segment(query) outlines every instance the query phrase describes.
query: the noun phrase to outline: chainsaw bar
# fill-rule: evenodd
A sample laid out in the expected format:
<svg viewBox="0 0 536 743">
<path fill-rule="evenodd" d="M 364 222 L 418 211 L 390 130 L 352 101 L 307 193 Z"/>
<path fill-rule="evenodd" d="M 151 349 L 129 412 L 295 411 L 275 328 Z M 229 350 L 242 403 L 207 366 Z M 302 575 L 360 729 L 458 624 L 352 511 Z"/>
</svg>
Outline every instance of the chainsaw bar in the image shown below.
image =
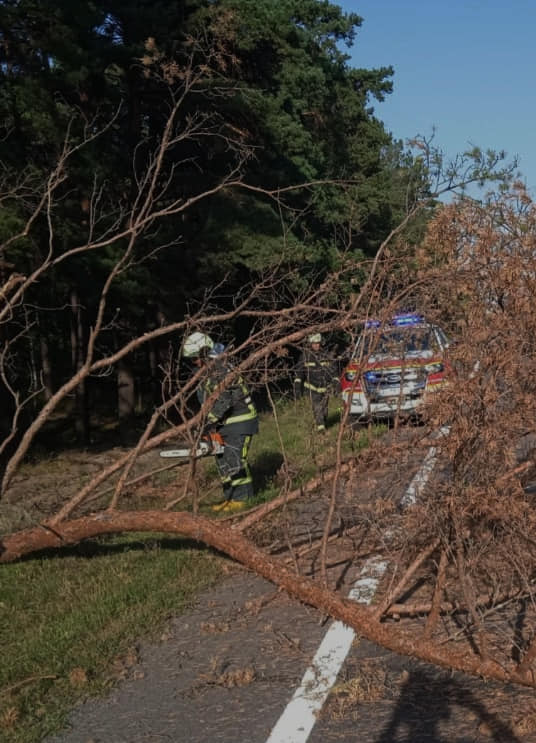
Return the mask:
<svg viewBox="0 0 536 743">
<path fill-rule="evenodd" d="M 164 450 L 160 451 L 160 457 L 167 458 L 189 458 L 192 454 L 192 450 L 189 448 L 185 448 L 181 449 L 176 449 Z M 197 449 L 195 456 L 200 456 L 204 453 Z"/>
<path fill-rule="evenodd" d="M 167 458 L 188 458 L 193 457 L 197 458 L 211 454 L 213 455 L 222 453 L 225 447 L 217 440 L 212 439 L 212 449 L 206 442 L 201 442 L 195 452 L 191 447 L 165 450 L 160 451 L 160 457 Z"/>
</svg>

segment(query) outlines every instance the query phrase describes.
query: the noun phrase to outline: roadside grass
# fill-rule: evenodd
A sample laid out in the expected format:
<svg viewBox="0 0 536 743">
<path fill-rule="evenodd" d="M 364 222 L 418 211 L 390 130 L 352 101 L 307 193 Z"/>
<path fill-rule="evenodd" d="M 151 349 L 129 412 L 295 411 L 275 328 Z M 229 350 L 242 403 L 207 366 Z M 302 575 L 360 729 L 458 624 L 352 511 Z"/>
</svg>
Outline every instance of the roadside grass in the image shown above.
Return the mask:
<svg viewBox="0 0 536 743">
<path fill-rule="evenodd" d="M 62 725 L 69 709 L 82 697 L 104 693 L 126 668 L 121 656 L 133 659 L 133 644 L 142 635 L 156 639 L 170 615 L 186 608 L 198 592 L 216 581 L 221 574 L 223 562 L 209 551 L 182 540 L 164 540 L 145 534 L 84 543 L 76 549 L 48 554 L 5 566 L 0 569 L 0 637 L 3 650 L 0 666 L 0 740 L 12 743 L 27 743 L 38 741 Z"/>
<path fill-rule="evenodd" d="M 69 710 L 82 698 L 104 693 L 136 663 L 136 641 L 143 637 L 158 640 L 169 617 L 189 607 L 196 594 L 219 579 L 225 569 L 225 562 L 209 550 L 184 540 L 147 534 L 129 535 L 92 540 L 67 550 L 47 552 L 0 568 L 0 645 L 3 650 L 0 666 L 0 741 L 8 743 L 34 743 L 62 726 Z M 253 439 L 250 457 L 256 492 L 255 503 L 268 501 L 279 494 L 283 486 L 294 488 L 318 474 L 321 468 L 334 463 L 339 425 L 338 401 L 332 400 L 327 433 L 320 435 L 314 430 L 310 401 L 303 399 L 293 403 L 276 403 L 275 411 L 261 415 L 260 434 Z M 379 435 L 384 429 L 378 426 L 356 432 L 344 431 L 343 454 L 366 447 L 371 437 Z M 220 498 L 217 472 L 214 460 L 207 458 L 200 462 L 200 474 L 205 484 L 212 488 L 214 501 Z M 58 454 L 51 462 L 52 469 L 58 466 Z M 184 477 L 178 469 L 176 478 Z"/>
<path fill-rule="evenodd" d="M 279 495 L 282 487 L 296 488 L 318 475 L 324 467 L 335 463 L 337 438 L 339 433 L 340 418 L 339 401 L 335 398 L 329 402 L 327 431 L 320 435 L 315 429 L 310 401 L 304 397 L 297 401 L 287 402 L 283 400 L 275 402 L 275 411 L 260 415 L 260 433 L 253 437 L 249 459 L 255 490 L 254 505 L 268 501 Z M 355 430 L 348 428 L 343 432 L 342 455 L 356 453 L 367 446 L 371 440 L 386 431 L 383 424 Z M 207 480 L 217 481 L 217 470 L 213 460 L 206 460 L 204 473 Z M 219 495 L 214 500 L 222 499 Z"/>
</svg>

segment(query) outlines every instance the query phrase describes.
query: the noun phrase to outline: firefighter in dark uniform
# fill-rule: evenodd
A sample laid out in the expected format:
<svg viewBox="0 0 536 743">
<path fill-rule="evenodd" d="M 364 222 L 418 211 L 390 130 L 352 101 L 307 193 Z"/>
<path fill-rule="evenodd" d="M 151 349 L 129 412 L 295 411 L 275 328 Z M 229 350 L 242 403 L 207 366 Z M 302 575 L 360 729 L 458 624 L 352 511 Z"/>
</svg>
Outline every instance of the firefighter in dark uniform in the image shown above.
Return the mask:
<svg viewBox="0 0 536 743">
<path fill-rule="evenodd" d="M 253 496 L 253 486 L 251 473 L 247 459 L 252 436 L 258 432 L 258 418 L 256 409 L 244 380 L 239 375 L 230 385 L 224 388 L 213 403 L 207 415 L 204 433 L 216 429 L 224 440 L 224 450 L 216 459 L 224 496 L 223 502 L 213 506 L 213 510 L 232 511 L 242 510 Z M 192 359 L 196 366 L 205 369 L 206 373 L 197 390 L 198 397 L 201 404 L 222 385 L 232 369 L 222 356 L 220 351 L 208 335 L 196 332 L 186 338 L 183 347 L 183 356 Z"/>
<path fill-rule="evenodd" d="M 336 367 L 333 359 L 327 351 L 322 348 L 322 337 L 320 333 L 311 335 L 307 339 L 307 346 L 304 350 L 297 365 L 294 382 L 294 388 L 296 399 L 302 395 L 302 387 L 304 393 L 310 396 L 315 424 L 317 431 L 322 432 L 326 430 L 326 422 L 328 410 L 329 394 L 330 387 L 339 383 Z"/>
</svg>

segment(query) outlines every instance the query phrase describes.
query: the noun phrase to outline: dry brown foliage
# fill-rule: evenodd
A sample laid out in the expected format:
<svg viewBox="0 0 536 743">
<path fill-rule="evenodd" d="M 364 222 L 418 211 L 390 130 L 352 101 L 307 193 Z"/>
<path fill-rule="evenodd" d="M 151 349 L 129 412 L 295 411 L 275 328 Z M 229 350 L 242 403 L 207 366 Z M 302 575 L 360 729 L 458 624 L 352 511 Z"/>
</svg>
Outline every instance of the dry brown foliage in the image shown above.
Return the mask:
<svg viewBox="0 0 536 743">
<path fill-rule="evenodd" d="M 56 265 L 82 253 L 121 245 L 125 248 L 107 277 L 77 373 L 46 400 L 7 458 L 1 491 L 5 503 L 17 506 L 13 481 L 39 432 L 65 399 L 90 376 L 113 368 L 131 352 L 158 337 L 182 338 L 197 329 L 217 337 L 218 330 L 241 318 L 252 328 L 246 340 L 228 348 L 227 357 L 234 367 L 224 386 L 243 376 L 252 389 L 268 388 L 289 372 L 291 361 L 286 351 L 312 333 L 346 333 L 349 345 L 366 317 L 386 319 L 401 309 L 415 309 L 443 327 L 455 341 L 448 355 L 453 370 L 449 385 L 426 402 L 421 428 L 398 428 L 343 462 L 341 443 L 349 431 L 343 418 L 335 453 L 336 464 L 329 471 L 321 467 L 312 486 L 291 492 L 287 459 L 280 470 L 281 496 L 277 503 L 286 509 L 267 541 L 258 524 L 275 506 L 263 507 L 243 519 L 217 523 L 197 515 L 200 494 L 195 461 L 189 461 L 179 497 L 163 499 L 162 509 L 129 511 L 127 493 L 154 472 L 134 472 L 145 456 L 178 436 L 194 443 L 215 394 L 198 410 L 193 403 L 203 369 L 186 380 L 181 376 L 181 341 L 167 364 L 161 399 L 137 444 L 100 468 L 85 484 L 69 483 L 69 490 L 44 514 L 36 507 L 31 528 L 2 537 L 0 561 L 8 561 L 42 548 L 69 545 L 88 537 L 126 530 L 180 533 L 214 546 L 299 598 L 352 625 L 358 632 L 392 650 L 484 676 L 534 685 L 533 663 L 536 652 L 534 497 L 527 487 L 534 470 L 536 394 L 535 355 L 536 347 L 535 272 L 536 208 L 519 183 L 482 203 L 464 197 L 436 208 L 425 242 L 417 247 L 403 242 L 404 229 L 429 199 L 414 204 L 371 261 L 358 261 L 341 245 L 339 269 L 311 288 L 290 290 L 297 273 L 278 265 L 241 294 L 227 312 L 216 311 L 218 295 L 226 290 L 223 280 L 189 316 L 160 326 L 108 354 L 98 345 L 106 324 L 109 289 L 119 275 L 135 263 L 135 246 L 140 235 L 160 219 L 182 214 L 192 203 L 178 200 L 161 207 L 165 163 L 178 139 L 213 135 L 219 128 L 204 116 L 188 118 L 186 131 L 175 128 L 186 87 L 208 72 L 198 68 L 194 76 L 166 67 L 160 73 L 177 85 L 165 134 L 147 172 L 139 176 L 139 198 L 129 214 L 121 214 L 114 229 L 100 235 L 96 192 L 90 199 L 87 242 L 58 255 L 52 250 L 29 277 L 11 273 L 0 290 L 0 324 L 7 326 L 23 306 L 28 288 L 52 274 Z M 356 606 L 340 597 L 332 569 L 344 553 L 344 561 L 359 568 L 364 555 L 382 555 L 389 564 L 376 607 Z M 250 189 L 276 201 L 285 214 L 284 195 L 245 184 L 240 167 L 252 153 L 240 132 L 226 135 L 226 144 L 236 152 L 236 164 L 219 184 L 197 196 L 198 201 L 224 189 Z M 67 177 L 74 147 L 67 136 L 64 151 L 22 233 L 29 231 L 37 217 L 50 219 L 50 245 L 54 246 L 53 206 L 59 187 Z M 22 410 L 41 390 L 26 394 L 9 386 L 10 339 L 0 352 L 0 372 L 14 399 L 11 431 L 0 445 L 0 456 L 14 443 Z M 435 451 L 435 466 L 414 504 L 400 509 L 400 496 L 431 445 Z M 292 518 L 291 504 L 322 488 L 325 496 L 310 511 L 309 524 Z M 159 62 L 158 50 L 149 43 L 143 63 L 148 68 Z M 221 49 L 213 72 L 231 62 Z M 253 680 L 247 674 L 226 681 L 243 684 Z M 170 511 L 180 502 L 192 511 Z"/>
</svg>

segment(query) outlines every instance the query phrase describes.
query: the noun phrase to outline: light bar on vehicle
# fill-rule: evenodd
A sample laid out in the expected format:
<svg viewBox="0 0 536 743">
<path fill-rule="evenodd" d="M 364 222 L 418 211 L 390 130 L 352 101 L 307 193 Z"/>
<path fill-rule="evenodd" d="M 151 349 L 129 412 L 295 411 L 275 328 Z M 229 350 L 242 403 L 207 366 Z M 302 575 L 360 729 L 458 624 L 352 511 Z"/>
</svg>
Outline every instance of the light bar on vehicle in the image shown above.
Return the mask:
<svg viewBox="0 0 536 743">
<path fill-rule="evenodd" d="M 391 320 L 386 323 L 386 325 L 397 326 L 408 326 L 418 324 L 424 322 L 424 317 L 420 315 L 412 313 L 404 313 L 402 314 L 398 314 L 392 317 Z M 376 328 L 381 326 L 382 322 L 376 319 L 370 319 L 365 322 L 365 329 Z"/>
<path fill-rule="evenodd" d="M 409 314 L 399 314 L 394 316 L 391 321 L 391 324 L 395 326 L 413 325 L 424 322 L 424 318 L 420 315 L 408 313 Z"/>
</svg>

